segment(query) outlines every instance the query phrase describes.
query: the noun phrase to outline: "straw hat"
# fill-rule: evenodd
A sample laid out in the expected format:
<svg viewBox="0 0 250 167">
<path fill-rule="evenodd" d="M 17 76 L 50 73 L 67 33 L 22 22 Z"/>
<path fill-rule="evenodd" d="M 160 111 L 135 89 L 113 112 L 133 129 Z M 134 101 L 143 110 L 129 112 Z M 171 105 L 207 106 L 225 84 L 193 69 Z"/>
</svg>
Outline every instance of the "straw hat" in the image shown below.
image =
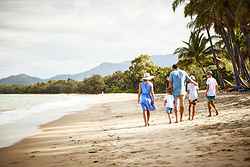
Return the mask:
<svg viewBox="0 0 250 167">
<path fill-rule="evenodd" d="M 212 71 L 207 71 L 208 76 L 209 75 L 213 75 Z"/>
<path fill-rule="evenodd" d="M 144 73 L 144 75 L 142 79 L 145 80 L 150 80 L 154 78 L 154 76 L 151 76 L 150 73 Z"/>
<path fill-rule="evenodd" d="M 192 75 L 189 77 L 193 80 L 197 80 L 196 79 L 194 75 Z"/>
</svg>

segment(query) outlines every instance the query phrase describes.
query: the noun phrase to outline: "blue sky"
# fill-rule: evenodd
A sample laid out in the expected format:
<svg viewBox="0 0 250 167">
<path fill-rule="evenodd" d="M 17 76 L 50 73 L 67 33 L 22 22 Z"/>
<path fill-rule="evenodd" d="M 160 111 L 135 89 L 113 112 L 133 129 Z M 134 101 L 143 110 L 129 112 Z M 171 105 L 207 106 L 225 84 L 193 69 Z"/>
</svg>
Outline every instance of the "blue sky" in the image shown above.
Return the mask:
<svg viewBox="0 0 250 167">
<path fill-rule="evenodd" d="M 0 77 L 4 77 L 14 74 L 23 73 L 44 78 L 50 77 L 56 74 L 67 73 L 75 73 L 82 72 L 103 62 L 118 62 L 130 60 L 142 53 L 155 54 L 166 54 L 173 53 L 174 50 L 181 45 L 181 40 L 188 40 L 189 31 L 186 27 L 188 20 L 183 17 L 183 8 L 179 8 L 174 14 L 171 7 L 172 0 L 72 0 L 0 0 L 0 7 Z"/>
</svg>

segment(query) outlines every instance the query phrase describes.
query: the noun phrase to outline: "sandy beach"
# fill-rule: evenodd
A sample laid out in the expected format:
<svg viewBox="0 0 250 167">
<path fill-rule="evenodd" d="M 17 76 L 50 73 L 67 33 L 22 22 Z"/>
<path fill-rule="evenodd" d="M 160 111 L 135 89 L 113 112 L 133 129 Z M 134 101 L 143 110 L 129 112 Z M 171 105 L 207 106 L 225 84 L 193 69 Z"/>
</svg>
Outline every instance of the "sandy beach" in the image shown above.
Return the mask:
<svg viewBox="0 0 250 167">
<path fill-rule="evenodd" d="M 119 166 L 167 166 L 171 167 L 182 166 L 217 167 L 246 166 L 250 166 L 250 94 L 227 93 L 219 94 L 216 103 L 219 111 L 219 115 L 208 118 L 206 100 L 202 95 L 197 106 L 197 114 L 194 121 L 188 121 L 187 116 L 188 112 L 186 107 L 184 121 L 177 124 L 168 124 L 167 116 L 163 109 L 163 95 L 157 95 L 157 102 L 158 110 L 152 113 L 150 127 L 144 127 L 143 122 L 141 109 L 136 103 L 137 95 L 133 94 L 125 95 L 104 95 L 104 97 L 117 99 L 113 102 L 105 101 L 90 108 L 85 111 L 74 114 L 67 115 L 60 119 L 42 126 L 36 135 L 27 138 L 12 146 L 0 149 L 0 167 L 78 167 L 83 166 L 90 167 L 98 166 L 102 167 Z"/>
</svg>

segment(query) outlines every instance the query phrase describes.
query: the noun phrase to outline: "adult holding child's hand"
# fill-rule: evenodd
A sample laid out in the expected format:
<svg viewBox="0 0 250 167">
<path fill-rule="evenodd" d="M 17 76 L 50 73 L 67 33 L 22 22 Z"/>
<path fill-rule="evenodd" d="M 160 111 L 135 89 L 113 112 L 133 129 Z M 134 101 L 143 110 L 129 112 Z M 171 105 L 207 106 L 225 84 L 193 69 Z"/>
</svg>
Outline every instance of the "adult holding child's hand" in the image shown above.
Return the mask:
<svg viewBox="0 0 250 167">
<path fill-rule="evenodd" d="M 178 123 L 178 116 L 177 112 L 178 112 L 177 108 L 177 104 L 178 100 L 180 102 L 178 103 L 180 107 L 179 106 L 180 118 L 180 123 L 182 120 L 184 109 L 184 97 L 186 93 L 186 86 L 185 86 L 188 80 L 191 83 L 195 84 L 193 85 L 198 85 L 198 83 L 191 79 L 185 71 L 178 68 L 178 67 L 175 63 L 172 67 L 173 71 L 171 72 L 168 81 L 169 79 L 169 83 L 168 87 L 173 89 L 174 103 L 175 103 L 174 108 L 176 119 L 176 123 Z"/>
</svg>

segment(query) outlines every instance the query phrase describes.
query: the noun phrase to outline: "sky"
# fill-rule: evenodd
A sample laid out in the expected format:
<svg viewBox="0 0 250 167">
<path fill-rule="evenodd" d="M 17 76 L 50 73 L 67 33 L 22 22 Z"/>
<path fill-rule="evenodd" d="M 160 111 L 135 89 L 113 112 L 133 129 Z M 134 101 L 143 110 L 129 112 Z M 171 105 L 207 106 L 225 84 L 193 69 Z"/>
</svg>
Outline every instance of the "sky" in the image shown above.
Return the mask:
<svg viewBox="0 0 250 167">
<path fill-rule="evenodd" d="M 148 54 L 152 55 L 167 54 L 173 53 L 176 48 L 182 46 L 182 41 L 188 39 L 189 33 L 187 26 L 188 19 L 184 18 L 182 6 L 174 13 L 171 6 L 173 0 L 69 0 L 0 0 L 0 78 L 22 73 L 43 78 L 48 78 L 58 74 L 70 74 L 82 72 L 94 67 L 99 64 L 105 62 L 121 62 L 133 59 L 140 54 Z"/>
</svg>

